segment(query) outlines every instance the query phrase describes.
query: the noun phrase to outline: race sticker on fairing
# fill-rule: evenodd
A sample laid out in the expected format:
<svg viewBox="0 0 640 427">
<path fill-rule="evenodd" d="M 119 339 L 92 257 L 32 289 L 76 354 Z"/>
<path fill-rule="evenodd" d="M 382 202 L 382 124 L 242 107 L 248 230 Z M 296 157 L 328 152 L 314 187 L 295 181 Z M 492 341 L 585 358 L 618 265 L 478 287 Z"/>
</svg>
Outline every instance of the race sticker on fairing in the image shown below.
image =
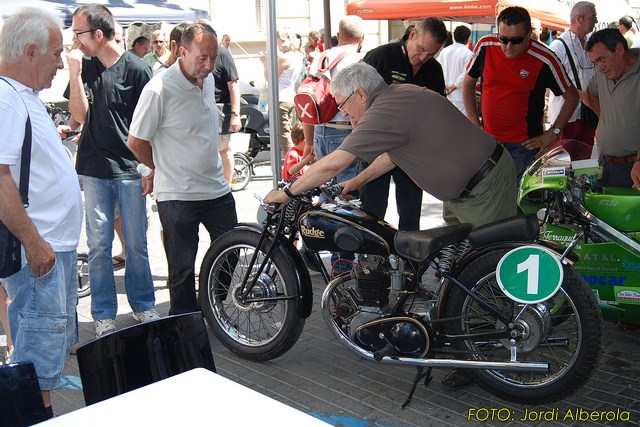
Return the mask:
<svg viewBox="0 0 640 427">
<path fill-rule="evenodd" d="M 566 169 L 563 167 L 558 167 L 554 168 L 544 168 L 542 171 L 542 176 L 544 177 L 559 176 L 565 176 L 566 174 Z"/>
<path fill-rule="evenodd" d="M 545 301 L 557 292 L 563 281 L 563 270 L 558 256 L 550 250 L 537 246 L 523 246 L 510 251 L 503 256 L 497 265 L 496 276 L 499 287 L 508 297 L 518 302 L 529 304 Z"/>
</svg>

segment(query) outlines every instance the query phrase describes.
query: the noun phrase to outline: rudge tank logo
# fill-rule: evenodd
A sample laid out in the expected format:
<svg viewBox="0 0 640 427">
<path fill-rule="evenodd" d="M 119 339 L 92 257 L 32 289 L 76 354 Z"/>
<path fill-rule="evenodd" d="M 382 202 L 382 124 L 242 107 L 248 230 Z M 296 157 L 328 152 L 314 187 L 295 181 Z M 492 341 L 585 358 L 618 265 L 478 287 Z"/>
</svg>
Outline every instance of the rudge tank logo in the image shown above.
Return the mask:
<svg viewBox="0 0 640 427">
<path fill-rule="evenodd" d="M 307 237 L 315 238 L 320 239 L 324 239 L 325 237 L 325 232 L 322 230 L 317 229 L 313 227 L 309 228 L 308 228 L 303 225 L 301 225 L 301 234 Z"/>
</svg>

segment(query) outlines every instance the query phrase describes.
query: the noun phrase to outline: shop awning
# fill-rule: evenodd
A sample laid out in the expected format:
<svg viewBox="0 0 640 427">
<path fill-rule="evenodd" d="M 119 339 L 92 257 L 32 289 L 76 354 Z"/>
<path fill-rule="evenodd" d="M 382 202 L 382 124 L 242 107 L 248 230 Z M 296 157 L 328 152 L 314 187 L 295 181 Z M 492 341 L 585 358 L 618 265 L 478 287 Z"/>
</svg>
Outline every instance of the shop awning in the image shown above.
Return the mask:
<svg viewBox="0 0 640 427">
<path fill-rule="evenodd" d="M 495 24 L 495 19 L 502 9 L 512 6 L 520 6 L 526 8 L 532 17 L 537 17 L 546 26 L 551 29 L 562 30 L 569 26 L 569 7 L 555 0 L 354 0 L 347 5 L 347 13 L 357 15 L 365 19 L 380 19 L 384 20 L 403 19 L 418 19 L 428 17 L 438 17 L 442 19 L 471 23 Z"/>
</svg>

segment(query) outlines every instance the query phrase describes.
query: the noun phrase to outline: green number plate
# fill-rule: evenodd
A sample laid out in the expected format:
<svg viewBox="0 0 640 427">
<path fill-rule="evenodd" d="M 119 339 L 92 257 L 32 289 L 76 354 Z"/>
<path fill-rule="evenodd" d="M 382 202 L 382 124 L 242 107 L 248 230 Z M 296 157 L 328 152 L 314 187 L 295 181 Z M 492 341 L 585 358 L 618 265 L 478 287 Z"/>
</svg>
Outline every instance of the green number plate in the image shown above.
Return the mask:
<svg viewBox="0 0 640 427">
<path fill-rule="evenodd" d="M 502 257 L 497 267 L 496 278 L 501 289 L 510 298 L 518 302 L 529 304 L 541 302 L 549 298 L 557 292 L 563 281 L 563 271 L 562 266 L 557 255 L 549 250 L 536 246 L 523 246 L 510 251 Z"/>
</svg>

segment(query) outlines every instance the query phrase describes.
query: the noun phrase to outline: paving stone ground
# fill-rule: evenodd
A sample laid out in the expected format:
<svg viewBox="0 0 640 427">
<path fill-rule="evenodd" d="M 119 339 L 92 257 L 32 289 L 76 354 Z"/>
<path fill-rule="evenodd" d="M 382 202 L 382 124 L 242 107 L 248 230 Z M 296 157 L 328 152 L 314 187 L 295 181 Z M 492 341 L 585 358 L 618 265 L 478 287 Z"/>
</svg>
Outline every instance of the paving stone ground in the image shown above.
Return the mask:
<svg viewBox="0 0 640 427">
<path fill-rule="evenodd" d="M 218 373 L 233 380 L 337 426 L 455 426 L 478 425 L 504 426 L 589 425 L 638 425 L 640 421 L 640 369 L 637 361 L 640 356 L 640 330 L 631 331 L 621 330 L 609 322 L 605 323 L 603 348 L 597 371 L 581 390 L 566 400 L 545 406 L 515 405 L 495 398 L 475 385 L 460 391 L 446 391 L 438 384 L 448 370 L 434 369 L 432 382 L 426 387 L 420 383 L 410 404 L 405 410 L 401 409 L 414 377 L 415 368 L 375 363 L 362 360 L 338 343 L 328 330 L 319 310 L 319 300 L 323 287 L 318 275 L 314 275 L 314 309 L 299 340 L 290 351 L 275 360 L 261 363 L 249 362 L 238 357 L 226 349 L 212 335 L 211 342 Z M 157 212 L 153 209 L 149 235 L 150 261 L 156 290 L 157 308 L 161 315 L 167 315 L 169 306 L 166 263 L 160 239 Z M 75 356 L 70 356 L 65 367 L 66 385 L 53 393 L 54 411 L 60 415 L 84 406 Z M 259 205 L 252 193 L 264 196 L 272 186 L 271 176 L 262 175 L 257 177 L 244 191 L 234 193 L 240 221 L 253 222 Z M 602 411 L 610 415 L 620 411 L 630 417 L 629 421 L 589 422 L 562 420 L 569 411 Z M 123 290 L 124 268 L 116 271 L 119 308 L 116 322 L 119 327 L 135 324 Z M 91 340 L 94 332 L 89 297 L 81 299 L 78 309 L 82 343 Z M 433 199 L 424 195 L 422 228 L 440 224 L 440 205 Z M 202 228 L 197 267 L 209 243 L 207 233 Z M 541 414 L 542 419 L 519 421 L 523 416 L 548 411 Z M 390 202 L 389 221 L 393 223 L 397 217 Z M 238 406 L 238 425 L 242 425 L 242 402 Z M 158 405 L 170 403 L 171 396 L 166 396 Z M 543 417 L 555 417 L 556 413 L 559 421 L 546 421 Z M 212 411 L 229 408 L 216 408 L 212 401 Z M 470 410 L 478 416 L 469 418 Z M 248 402 L 245 410 L 252 410 Z"/>
</svg>

